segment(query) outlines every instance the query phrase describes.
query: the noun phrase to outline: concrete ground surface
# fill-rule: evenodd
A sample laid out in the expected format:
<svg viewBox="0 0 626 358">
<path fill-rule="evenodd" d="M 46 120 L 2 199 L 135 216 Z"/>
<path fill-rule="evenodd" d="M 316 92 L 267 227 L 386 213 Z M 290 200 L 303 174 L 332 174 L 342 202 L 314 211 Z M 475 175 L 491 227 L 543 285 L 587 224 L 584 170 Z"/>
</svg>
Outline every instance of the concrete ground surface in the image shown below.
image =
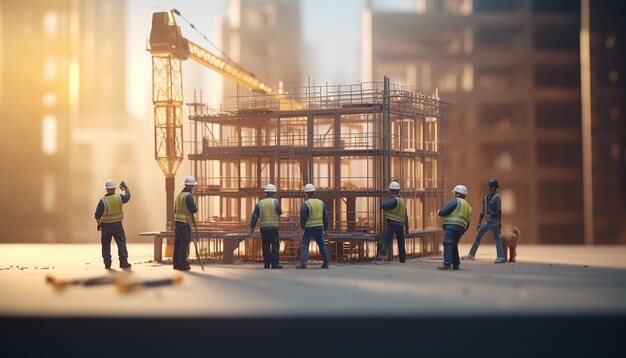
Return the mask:
<svg viewBox="0 0 626 358">
<path fill-rule="evenodd" d="M 169 265 L 152 263 L 152 245 L 129 243 L 131 271 L 117 269 L 116 246 L 112 245 L 115 270 L 105 271 L 101 262 L 99 244 L 0 244 L 0 343 L 0 350 L 11 356 L 39 355 L 39 349 L 76 356 L 108 356 L 110 340 L 124 341 L 127 354 L 170 355 L 174 353 L 202 351 L 225 356 L 246 356 L 250 354 L 276 357 L 329 356 L 372 356 L 410 352 L 435 354 L 478 353 L 513 356 L 550 354 L 582 356 L 617 352 L 624 335 L 618 334 L 626 321 L 626 246 L 519 246 L 517 263 L 494 264 L 495 246 L 482 244 L 475 261 L 462 262 L 460 271 L 437 271 L 442 257 L 413 258 L 402 264 L 396 261 L 380 265 L 372 263 L 332 263 L 329 270 L 320 269 L 318 263 L 310 263 L 308 270 L 296 270 L 293 264 L 283 263 L 284 270 L 264 270 L 261 264 L 205 264 L 205 271 L 195 264 L 190 272 L 177 272 Z M 62 287 L 46 282 L 46 276 L 57 282 L 75 281 L 79 284 Z M 460 245 L 461 254 L 467 253 L 469 245 Z M 172 341 L 173 345 L 159 344 L 159 340 Z M 179 284 L 167 284 L 172 278 Z"/>
</svg>

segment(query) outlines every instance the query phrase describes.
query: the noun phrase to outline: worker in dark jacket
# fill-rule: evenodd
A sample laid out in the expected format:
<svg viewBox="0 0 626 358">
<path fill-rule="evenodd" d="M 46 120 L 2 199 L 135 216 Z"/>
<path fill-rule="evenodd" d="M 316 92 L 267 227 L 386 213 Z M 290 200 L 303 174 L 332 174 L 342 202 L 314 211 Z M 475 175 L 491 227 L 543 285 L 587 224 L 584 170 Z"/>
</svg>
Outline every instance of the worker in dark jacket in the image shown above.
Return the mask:
<svg viewBox="0 0 626 358">
<path fill-rule="evenodd" d="M 278 218 L 282 213 L 278 200 L 272 198 L 277 191 L 276 185 L 268 184 L 265 188 L 265 192 L 266 198 L 262 199 L 256 204 L 251 218 L 250 227 L 250 234 L 252 234 L 257 223 L 259 221 L 262 244 L 262 249 L 265 269 L 280 269 L 284 268 L 279 263 L 279 254 L 280 246 L 278 226 Z"/>
<path fill-rule="evenodd" d="M 113 236 L 118 248 L 118 255 L 120 263 L 120 268 L 126 269 L 132 266 L 128 261 L 128 254 L 124 229 L 122 224 L 123 218 L 123 204 L 127 203 L 130 199 L 131 195 L 130 191 L 123 180 L 120 184 L 120 188 L 124 190 L 124 194 L 116 194 L 116 183 L 112 180 L 106 180 L 105 187 L 107 194 L 99 200 L 95 213 L 95 218 L 97 222 L 97 230 L 101 232 L 102 257 L 106 269 L 110 269 L 112 261 L 110 243 Z"/>
<path fill-rule="evenodd" d="M 406 259 L 405 236 L 409 232 L 408 217 L 405 200 L 399 195 L 400 187 L 399 182 L 393 181 L 388 185 L 391 192 L 392 198 L 381 203 L 380 208 L 385 211 L 386 227 L 383 237 L 383 246 L 381 252 L 377 258 L 377 261 L 383 261 L 387 258 L 392 242 L 393 235 L 395 234 L 398 245 L 399 255 L 399 262 L 404 263 Z"/>
<path fill-rule="evenodd" d="M 443 241 L 444 253 L 444 257 L 443 266 L 437 268 L 441 270 L 458 270 L 460 265 L 460 261 L 458 249 L 458 243 L 463 235 L 468 229 L 470 222 L 470 218 L 472 211 L 471 207 L 465 198 L 468 193 L 467 188 L 463 185 L 457 185 L 453 190 L 455 197 L 445 205 L 442 209 L 437 212 L 438 215 L 444 218 L 443 227 L 445 232 Z"/>
<path fill-rule="evenodd" d="M 325 269 L 329 269 L 329 256 L 327 247 L 325 243 L 325 238 L 327 238 L 327 231 L 329 223 L 329 218 L 327 209 L 323 201 L 315 198 L 315 187 L 311 184 L 305 184 L 305 193 L 307 197 L 301 206 L 300 211 L 300 226 L 304 231 L 302 238 L 301 249 L 301 264 L 295 267 L 298 269 L 306 269 L 309 251 L 309 245 L 311 238 L 315 239 L 318 245 L 323 261 L 321 268 Z"/>
<path fill-rule="evenodd" d="M 193 189 L 197 183 L 193 176 L 187 176 L 183 181 L 184 188 L 177 197 L 175 203 L 175 239 L 173 257 L 173 268 L 176 270 L 190 270 L 190 264 L 187 258 L 189 250 L 189 246 L 191 238 L 191 230 L 190 223 L 195 224 L 194 214 L 198 211 L 192 193 Z"/>
<path fill-rule="evenodd" d="M 502 243 L 500 237 L 502 215 L 501 204 L 501 199 L 497 191 L 499 187 L 499 182 L 495 179 L 491 179 L 487 182 L 488 188 L 488 193 L 483 199 L 482 211 L 481 212 L 477 229 L 478 233 L 472 246 L 469 253 L 461 258 L 463 260 L 474 260 L 482 238 L 487 232 L 491 231 L 496 245 L 497 256 L 495 262 L 496 264 L 505 263 L 506 260 Z M 485 225 L 480 225 L 484 217 L 486 220 Z"/>
</svg>

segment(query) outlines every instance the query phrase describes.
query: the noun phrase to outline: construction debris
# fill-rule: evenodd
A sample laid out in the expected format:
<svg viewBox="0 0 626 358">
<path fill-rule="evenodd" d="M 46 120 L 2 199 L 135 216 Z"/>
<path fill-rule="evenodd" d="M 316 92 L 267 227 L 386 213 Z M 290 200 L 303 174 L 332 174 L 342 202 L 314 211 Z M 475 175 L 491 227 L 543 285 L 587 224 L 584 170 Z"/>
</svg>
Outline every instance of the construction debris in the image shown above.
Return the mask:
<svg viewBox="0 0 626 358">
<path fill-rule="evenodd" d="M 133 281 L 128 281 L 126 275 L 122 275 L 118 278 L 116 287 L 119 293 L 128 293 L 132 292 L 146 288 L 150 288 L 174 285 L 178 285 L 182 283 L 182 276 L 179 275 L 172 278 L 151 280 Z"/>
<path fill-rule="evenodd" d="M 80 286 L 87 287 L 103 285 L 111 285 L 115 284 L 118 292 L 121 293 L 130 293 L 142 289 L 182 284 L 182 276 L 175 276 L 171 278 L 148 280 L 131 280 L 129 274 L 123 273 L 119 273 L 117 274 L 110 274 L 88 278 L 72 279 L 64 280 L 56 278 L 51 275 L 47 275 L 45 279 L 47 283 L 52 285 L 55 291 L 61 291 L 73 286 Z"/>
<path fill-rule="evenodd" d="M 83 279 L 76 279 L 64 280 L 58 279 L 50 275 L 46 275 L 46 282 L 52 285 L 56 291 L 61 291 L 71 286 L 83 286 L 87 287 L 91 286 L 100 285 L 112 284 L 116 282 L 116 275 L 110 275 L 99 276 Z"/>
</svg>

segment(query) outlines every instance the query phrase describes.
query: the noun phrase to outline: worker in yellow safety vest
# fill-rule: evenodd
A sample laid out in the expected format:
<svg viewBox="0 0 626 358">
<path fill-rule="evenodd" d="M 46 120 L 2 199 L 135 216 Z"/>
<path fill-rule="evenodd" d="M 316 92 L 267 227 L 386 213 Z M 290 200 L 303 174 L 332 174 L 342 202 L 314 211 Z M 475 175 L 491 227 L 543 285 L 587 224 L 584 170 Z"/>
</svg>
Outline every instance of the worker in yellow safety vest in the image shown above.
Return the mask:
<svg viewBox="0 0 626 358">
<path fill-rule="evenodd" d="M 306 198 L 300 209 L 300 227 L 304 230 L 301 243 L 301 247 L 300 264 L 295 267 L 298 269 L 306 269 L 309 252 L 309 244 L 312 237 L 317 242 L 323 262 L 321 269 L 329 269 L 329 254 L 325 240 L 327 237 L 327 231 L 329 223 L 329 215 L 325 203 L 321 200 L 315 198 L 315 189 L 314 185 L 309 183 L 304 186 Z"/>
<path fill-rule="evenodd" d="M 250 225 L 250 234 L 252 234 L 257 223 L 259 223 L 262 242 L 262 249 L 265 269 L 280 269 L 284 268 L 279 263 L 279 254 L 280 246 L 278 226 L 278 219 L 282 212 L 278 200 L 272 198 L 277 191 L 276 185 L 271 184 L 267 184 L 265 188 L 265 193 L 266 197 L 257 203 L 252 214 Z"/>
<path fill-rule="evenodd" d="M 194 215 L 198 210 L 193 197 L 193 189 L 197 183 L 193 176 L 186 176 L 183 183 L 184 189 L 178 195 L 175 202 L 175 238 L 173 254 L 173 268 L 176 270 L 190 270 L 190 264 L 188 260 L 189 246 L 191 238 L 191 231 L 190 222 L 195 225 L 195 220 Z"/>
<path fill-rule="evenodd" d="M 465 198 L 468 193 L 467 188 L 463 185 L 458 185 L 453 189 L 454 199 L 450 200 L 444 207 L 437 212 L 438 215 L 444 218 L 443 224 L 443 228 L 445 232 L 443 241 L 444 253 L 444 257 L 443 266 L 437 268 L 441 270 L 459 270 L 460 262 L 458 247 L 458 243 L 463 235 L 467 230 L 470 224 L 470 218 L 472 211 L 471 207 Z"/>
<path fill-rule="evenodd" d="M 399 259 L 399 263 L 405 263 L 406 258 L 405 235 L 409 233 L 408 218 L 405 199 L 399 195 L 400 185 L 397 181 L 392 181 L 389 186 L 390 192 L 393 197 L 381 203 L 380 208 L 384 210 L 386 221 L 386 227 L 383 236 L 383 247 L 376 261 L 384 261 L 387 257 L 392 243 L 392 239 L 395 234 L 398 245 Z"/>
<path fill-rule="evenodd" d="M 97 222 L 97 230 L 101 232 L 102 257 L 106 269 L 110 269 L 112 261 L 110 244 L 113 236 L 118 248 L 118 255 L 120 263 L 120 268 L 127 269 L 132 266 L 128 261 L 128 254 L 124 229 L 122 224 L 123 218 L 123 204 L 127 203 L 130 199 L 131 195 L 130 191 L 123 180 L 120 184 L 120 189 L 124 190 L 124 194 L 116 194 L 116 183 L 112 180 L 107 180 L 105 184 L 106 195 L 100 199 L 96 207 L 95 218 Z"/>
</svg>

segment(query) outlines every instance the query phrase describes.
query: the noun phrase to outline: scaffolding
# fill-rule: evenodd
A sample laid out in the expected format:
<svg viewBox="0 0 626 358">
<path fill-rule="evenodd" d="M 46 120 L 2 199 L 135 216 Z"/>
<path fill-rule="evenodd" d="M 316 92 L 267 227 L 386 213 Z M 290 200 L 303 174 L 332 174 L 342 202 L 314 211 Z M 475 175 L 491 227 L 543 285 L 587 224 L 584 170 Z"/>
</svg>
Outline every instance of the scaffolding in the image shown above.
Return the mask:
<svg viewBox="0 0 626 358">
<path fill-rule="evenodd" d="M 272 183 L 278 187 L 277 197 L 283 212 L 279 222 L 281 242 L 281 261 L 297 261 L 300 249 L 299 209 L 304 199 L 303 186 L 312 182 L 316 188 L 316 197 L 324 201 L 329 211 L 329 250 L 332 261 L 339 262 L 372 260 L 380 249 L 385 220 L 379 204 L 389 197 L 388 185 L 392 180 L 399 181 L 407 206 L 410 230 L 406 240 L 407 254 L 412 257 L 438 253 L 442 234 L 435 211 L 443 205 L 442 154 L 442 125 L 444 110 L 449 104 L 436 97 L 414 92 L 409 87 L 392 84 L 386 76 L 383 82 L 362 83 L 357 85 L 329 85 L 292 88 L 288 94 L 274 95 L 236 96 L 232 104 L 214 110 L 199 102 L 189 103 L 192 142 L 188 157 L 198 183 L 195 192 L 198 208 L 198 233 L 201 255 L 205 259 L 232 262 L 236 259 L 246 261 L 261 261 L 262 257 L 259 234 L 249 236 L 249 222 L 256 202 L 263 197 L 265 184 Z M 310 258 L 319 258 L 316 244 L 311 246 Z M 393 256 L 398 254 L 394 240 Z"/>
</svg>

